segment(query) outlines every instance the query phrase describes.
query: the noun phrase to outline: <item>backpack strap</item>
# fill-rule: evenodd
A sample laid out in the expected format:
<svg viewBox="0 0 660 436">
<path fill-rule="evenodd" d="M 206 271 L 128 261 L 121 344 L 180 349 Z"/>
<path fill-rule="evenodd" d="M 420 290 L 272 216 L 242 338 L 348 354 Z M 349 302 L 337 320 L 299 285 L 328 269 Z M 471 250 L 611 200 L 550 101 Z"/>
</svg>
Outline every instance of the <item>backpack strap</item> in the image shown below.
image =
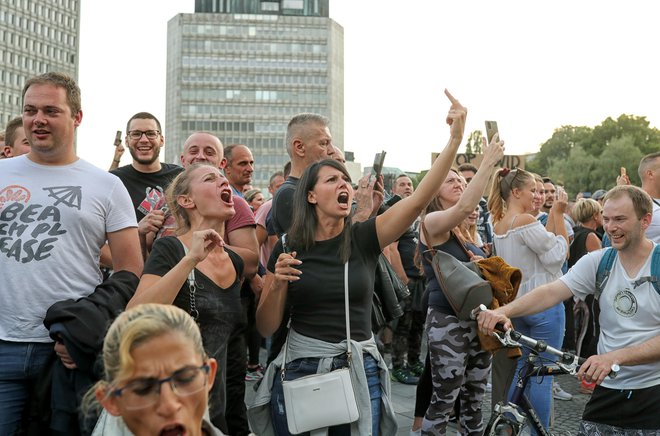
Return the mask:
<svg viewBox="0 0 660 436">
<path fill-rule="evenodd" d="M 612 267 L 617 255 L 617 251 L 610 247 L 605 249 L 605 251 L 599 263 L 596 275 L 596 287 L 594 295 L 594 299 L 598 300 L 609 277 Z"/>
<path fill-rule="evenodd" d="M 650 282 L 653 286 L 656 292 L 660 295 L 660 245 L 656 245 L 654 248 L 651 261 L 651 275 L 647 276 L 641 277 L 633 283 L 635 287 L 639 286 L 645 282 Z"/>
<path fill-rule="evenodd" d="M 610 272 L 617 255 L 616 250 L 610 247 L 606 249 L 606 250 L 599 263 L 596 276 L 596 290 L 593 298 L 598 299 L 609 277 Z M 660 243 L 654 247 L 651 262 L 651 275 L 649 276 L 642 277 L 633 283 L 635 287 L 636 287 L 648 281 L 652 284 L 656 292 L 660 295 Z"/>
</svg>

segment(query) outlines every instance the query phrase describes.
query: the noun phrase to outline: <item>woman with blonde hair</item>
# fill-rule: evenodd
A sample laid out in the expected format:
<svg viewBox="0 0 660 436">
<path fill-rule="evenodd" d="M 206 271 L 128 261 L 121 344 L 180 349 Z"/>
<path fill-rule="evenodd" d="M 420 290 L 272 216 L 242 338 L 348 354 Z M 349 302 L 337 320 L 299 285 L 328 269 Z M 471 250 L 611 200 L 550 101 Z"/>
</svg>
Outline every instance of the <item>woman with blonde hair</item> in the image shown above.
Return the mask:
<svg viewBox="0 0 660 436">
<path fill-rule="evenodd" d="M 204 345 L 211 357 L 215 358 L 220 366 L 215 384 L 211 392 L 210 415 L 213 424 L 226 432 L 225 411 L 225 383 L 227 347 L 230 335 L 240 324 L 242 317 L 242 307 L 240 297 L 241 280 L 246 273 L 241 257 L 224 245 L 225 222 L 234 215 L 232 191 L 226 179 L 215 166 L 201 163 L 191 165 L 174 179 L 167 190 L 168 207 L 177 221 L 177 236 L 170 236 L 157 239 L 146 262 L 143 274 L 135 294 L 128 304 L 129 309 L 143 303 L 173 304 L 185 310 L 199 324 Z"/>
<path fill-rule="evenodd" d="M 120 418 L 131 433 L 137 436 L 148 435 L 177 434 L 214 436 L 223 434 L 204 420 L 209 398 L 209 391 L 214 384 L 217 362 L 206 354 L 198 327 L 188 313 L 172 305 L 144 304 L 121 313 L 111 325 L 106 335 L 103 348 L 104 377 L 93 389 L 96 399 L 110 415 Z M 91 396 L 87 396 L 87 406 Z M 123 429 L 120 424 L 116 429 Z"/>
<path fill-rule="evenodd" d="M 505 168 L 498 171 L 493 179 L 488 205 L 493 220 L 494 240 L 494 252 L 512 266 L 522 270 L 522 282 L 518 291 L 517 299 L 537 287 L 561 277 L 561 268 L 568 254 L 568 239 L 563 217 L 567 204 L 567 197 L 564 191 L 555 201 L 549 212 L 545 227 L 531 214 L 537 194 L 537 182 L 531 173 L 521 169 L 510 170 Z M 560 348 L 564 334 L 564 304 L 559 304 L 539 314 L 513 319 L 514 328 L 524 334 L 547 342 L 551 347 Z M 541 383 L 530 383 L 528 387 L 528 395 L 545 428 L 549 425 L 552 394 L 552 376 L 542 378 Z M 514 375 L 514 366 L 503 353 L 496 353 L 493 368 L 493 404 L 503 400 L 507 391 L 511 387 Z M 518 371 L 522 366 L 529 353 L 524 350 L 523 355 L 518 361 Z"/>
</svg>

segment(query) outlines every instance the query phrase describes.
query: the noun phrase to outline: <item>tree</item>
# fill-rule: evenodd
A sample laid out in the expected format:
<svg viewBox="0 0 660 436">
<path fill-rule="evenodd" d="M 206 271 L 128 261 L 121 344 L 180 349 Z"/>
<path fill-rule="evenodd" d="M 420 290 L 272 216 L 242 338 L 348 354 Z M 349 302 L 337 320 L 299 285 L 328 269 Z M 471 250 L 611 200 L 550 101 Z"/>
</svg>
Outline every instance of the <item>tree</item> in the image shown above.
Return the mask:
<svg viewBox="0 0 660 436">
<path fill-rule="evenodd" d="M 635 138 L 631 136 L 625 135 L 622 137 L 613 139 L 609 145 L 597 159 L 598 163 L 594 168 L 591 175 L 592 183 L 592 189 L 608 189 L 614 186 L 616 182 L 616 178 L 620 173 L 620 168 L 625 166 L 632 184 L 639 186 L 641 182 L 637 173 L 637 168 L 641 159 L 645 155 L 635 144 Z"/>
<path fill-rule="evenodd" d="M 591 173 L 598 164 L 598 159 L 587 153 L 582 147 L 578 145 L 571 150 L 567 158 L 554 161 L 548 172 L 555 181 L 560 180 L 564 182 L 564 186 L 571 199 L 579 192 L 593 190 L 591 182 Z"/>
<path fill-rule="evenodd" d="M 483 136 L 481 130 L 476 130 L 471 132 L 468 138 L 466 146 L 466 154 L 482 154 L 482 140 Z"/>
<path fill-rule="evenodd" d="M 660 146 L 660 130 L 649 127 L 650 123 L 645 119 L 647 117 L 621 114 L 616 120 L 609 117 L 593 129 L 591 138 L 583 144 L 585 151 L 595 156 L 599 156 L 614 139 L 623 137 L 624 135 L 629 137 L 632 145 L 642 151 L 643 154 L 647 154 L 657 150 Z"/>
<path fill-rule="evenodd" d="M 554 131 L 552 137 L 543 144 L 534 159 L 529 161 L 526 166 L 530 171 L 535 172 L 543 176 L 550 174 L 550 168 L 554 162 L 566 160 L 569 156 L 571 151 L 574 147 L 579 146 L 588 140 L 592 132 L 591 128 L 580 126 L 571 126 L 569 125 L 560 127 Z"/>
</svg>

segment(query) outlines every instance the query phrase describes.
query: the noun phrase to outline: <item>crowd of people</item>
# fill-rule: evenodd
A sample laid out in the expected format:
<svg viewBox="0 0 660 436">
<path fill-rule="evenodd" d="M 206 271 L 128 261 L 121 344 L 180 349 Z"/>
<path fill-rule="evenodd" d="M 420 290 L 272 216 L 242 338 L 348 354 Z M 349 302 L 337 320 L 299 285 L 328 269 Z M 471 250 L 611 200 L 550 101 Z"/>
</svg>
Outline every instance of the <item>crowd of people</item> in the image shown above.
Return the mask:
<svg viewBox="0 0 660 436">
<path fill-rule="evenodd" d="M 550 179 L 519 169 L 498 168 L 505 146 L 497 135 L 485 144 L 482 164 L 451 167 L 464 135 L 467 109 L 447 91 L 449 140 L 416 188 L 408 175 L 397 175 L 388 193 L 381 179 L 368 175 L 352 182 L 340 149 L 333 144 L 328 119 L 318 114 L 295 114 L 285 128 L 289 164 L 262 189 L 252 186 L 252 173 L 259 160 L 245 144 L 224 145 L 216 135 L 201 130 L 187 137 L 178 164 L 160 162 L 160 151 L 165 142 L 159 120 L 147 111 L 129 117 L 123 143 L 118 143 L 109 172 L 76 157 L 73 137 L 83 118 L 80 90 L 74 80 L 57 72 L 30 78 L 24 86 L 22 114 L 6 125 L 0 163 L 0 323 L 0 434 L 107 434 L 290 435 L 283 382 L 349 366 L 360 414 L 356 421 L 329 427 L 328 434 L 395 435 L 398 427 L 391 395 L 391 381 L 418 386 L 411 434 L 444 435 L 452 418 L 463 435 L 484 433 L 483 400 L 490 393 L 493 404 L 507 400 L 526 353 L 517 361 L 504 351 L 492 353 L 481 348 L 479 334 L 489 335 L 498 323 L 587 358 L 577 375 L 583 390 L 591 395 L 579 430 L 584 434 L 655 434 L 660 428 L 657 401 L 660 397 L 660 286 L 660 152 L 644 156 L 639 166 L 642 188 L 632 186 L 625 175 L 612 180 L 615 188 L 569 202 L 567 193 Z M 477 320 L 463 320 L 454 310 L 433 270 L 431 254 L 440 250 L 466 263 L 496 255 L 523 273 L 516 300 L 497 309 L 482 311 Z M 378 329 L 371 320 L 375 289 L 382 285 L 376 274 L 383 257 L 408 291 L 397 303 L 403 314 Z M 551 376 L 530 385 L 528 395 L 544 427 L 551 425 L 552 399 L 571 400 Z M 596 279 L 605 253 L 615 253 L 605 282 Z M 258 382 L 254 402 L 245 405 L 245 390 L 249 382 Z M 125 149 L 131 154 L 131 164 L 118 166 Z M 614 366 L 621 368 L 615 380 L 605 377 Z M 267 348 L 267 362 L 260 361 L 261 347 Z"/>
</svg>

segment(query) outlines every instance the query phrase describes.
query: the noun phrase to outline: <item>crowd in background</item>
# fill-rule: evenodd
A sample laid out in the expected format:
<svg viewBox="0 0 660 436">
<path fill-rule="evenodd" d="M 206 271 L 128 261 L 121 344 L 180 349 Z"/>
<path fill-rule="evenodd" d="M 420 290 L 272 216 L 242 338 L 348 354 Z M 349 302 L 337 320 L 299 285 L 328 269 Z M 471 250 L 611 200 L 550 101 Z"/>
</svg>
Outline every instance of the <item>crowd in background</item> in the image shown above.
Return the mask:
<svg viewBox="0 0 660 436">
<path fill-rule="evenodd" d="M 382 179 L 367 175 L 353 182 L 343 164 L 343 152 L 333 145 L 328 119 L 318 114 L 295 114 L 285 128 L 289 164 L 264 187 L 252 187 L 252 174 L 259 161 L 246 144 L 224 144 L 211 132 L 195 132 L 186 139 L 178 164 L 159 161 L 165 140 L 159 120 L 147 111 L 129 117 L 123 144 L 118 144 L 108 173 L 76 157 L 72 137 L 82 121 L 80 91 L 72 78 L 51 72 L 28 80 L 23 91 L 23 114 L 6 124 L 0 166 L 0 273 L 4 279 L 0 299 L 0 434 L 91 434 L 96 428 L 125 428 L 137 434 L 185 430 L 195 434 L 289 434 L 281 382 L 350 365 L 361 413 L 356 422 L 335 427 L 332 434 L 395 434 L 397 426 L 390 397 L 390 381 L 418 385 L 412 434 L 445 434 L 450 419 L 458 421 L 461 434 L 481 434 L 484 428 L 482 402 L 490 392 L 493 404 L 507 399 L 524 359 L 481 349 L 477 322 L 460 320 L 443 292 L 426 251 L 441 250 L 466 263 L 496 254 L 523 273 L 518 299 L 539 287 L 554 283 L 584 256 L 611 245 L 622 251 L 621 232 L 604 229 L 605 188 L 570 200 L 560 184 L 543 175 L 499 167 L 505 144 L 496 136 L 485 147 L 481 165 L 451 166 L 463 137 L 467 110 L 448 91 L 450 140 L 419 185 L 401 173 L 386 190 Z M 587 358 L 603 353 L 599 345 L 601 307 L 593 295 L 570 296 L 538 312 L 513 317 L 515 330 Z M 410 294 L 399 301 L 403 315 L 376 329 L 371 318 L 377 265 L 382 254 Z M 660 243 L 660 152 L 641 160 L 638 172 L 653 211 L 640 236 Z M 528 394 L 544 426 L 549 427 L 553 400 L 572 400 L 550 376 L 532 385 Z M 347 359 L 344 310 L 345 274 L 348 285 L 352 359 Z M 254 404 L 244 404 L 246 383 L 260 382 Z M 598 392 L 595 378 L 582 377 L 580 389 L 585 393 Z M 623 171 L 611 184 L 631 185 Z M 118 166 L 125 149 L 131 154 L 131 164 Z M 260 361 L 261 348 L 267 348 L 267 361 Z"/>
</svg>

